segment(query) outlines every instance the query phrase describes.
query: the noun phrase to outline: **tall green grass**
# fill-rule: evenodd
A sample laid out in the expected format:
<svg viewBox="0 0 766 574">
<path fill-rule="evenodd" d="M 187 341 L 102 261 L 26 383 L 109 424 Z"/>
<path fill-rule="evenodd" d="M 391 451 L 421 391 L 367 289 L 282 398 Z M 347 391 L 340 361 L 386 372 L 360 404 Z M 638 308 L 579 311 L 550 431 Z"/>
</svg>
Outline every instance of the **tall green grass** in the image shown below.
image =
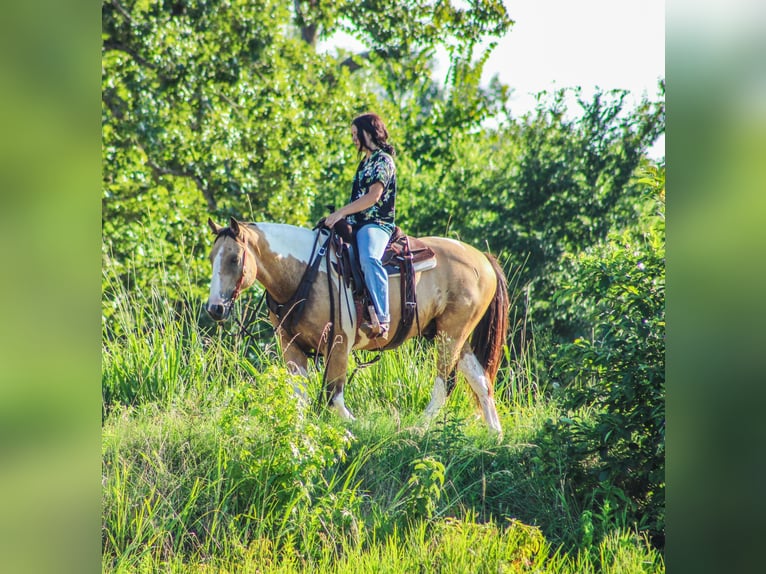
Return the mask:
<svg viewBox="0 0 766 574">
<path fill-rule="evenodd" d="M 582 514 L 565 491 L 567 469 L 539 465 L 537 439 L 548 421 L 561 415 L 542 393 L 533 359 L 521 364 L 512 352 L 501 372 L 498 389 L 515 389 L 498 395 L 498 410 L 506 432 L 501 443 L 488 433 L 462 378 L 439 417 L 428 425 L 420 417 L 429 399 L 435 373 L 434 346 L 413 340 L 355 374 L 345 398 L 358 420 L 348 424 L 314 405 L 303 407 L 292 397 L 292 380 L 271 344 L 253 345 L 237 335 L 239 328 L 211 327 L 201 318 L 198 290 L 191 285 L 159 286 L 147 293 L 131 292 L 107 265 L 104 278 L 105 287 L 102 385 L 104 398 L 102 504 L 103 571 L 108 572 L 412 572 L 663 572 L 662 559 L 641 537 L 617 524 L 601 542 L 588 539 Z M 309 396 L 317 397 L 322 374 L 312 369 L 307 384 Z M 361 354 L 350 362 L 366 360 L 370 355 Z"/>
</svg>

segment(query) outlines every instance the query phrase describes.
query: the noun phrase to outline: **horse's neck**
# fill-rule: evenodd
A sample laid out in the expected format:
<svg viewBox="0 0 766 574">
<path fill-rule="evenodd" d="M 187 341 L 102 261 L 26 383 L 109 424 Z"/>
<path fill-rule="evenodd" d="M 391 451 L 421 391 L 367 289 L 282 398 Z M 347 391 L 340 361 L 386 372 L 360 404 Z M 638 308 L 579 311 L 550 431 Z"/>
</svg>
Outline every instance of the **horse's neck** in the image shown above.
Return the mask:
<svg viewBox="0 0 766 574">
<path fill-rule="evenodd" d="M 290 297 L 297 288 L 311 255 L 316 233 L 307 229 L 284 224 L 268 223 L 258 223 L 247 226 L 250 232 L 248 240 L 257 259 L 258 267 L 256 279 L 265 287 L 268 292 L 278 300 L 283 301 Z"/>
</svg>

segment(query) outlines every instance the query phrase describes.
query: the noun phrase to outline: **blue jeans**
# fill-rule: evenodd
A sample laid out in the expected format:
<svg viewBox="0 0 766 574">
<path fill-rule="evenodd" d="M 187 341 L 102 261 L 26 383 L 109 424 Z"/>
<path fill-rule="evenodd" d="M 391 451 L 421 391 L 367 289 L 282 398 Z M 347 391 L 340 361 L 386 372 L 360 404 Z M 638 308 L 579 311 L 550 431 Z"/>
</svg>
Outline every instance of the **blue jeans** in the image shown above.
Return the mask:
<svg viewBox="0 0 766 574">
<path fill-rule="evenodd" d="M 390 322 L 388 276 L 381 262 L 382 257 L 391 235 L 377 224 L 367 224 L 357 230 L 356 239 L 360 263 L 367 287 L 378 317 L 378 322 Z"/>
</svg>

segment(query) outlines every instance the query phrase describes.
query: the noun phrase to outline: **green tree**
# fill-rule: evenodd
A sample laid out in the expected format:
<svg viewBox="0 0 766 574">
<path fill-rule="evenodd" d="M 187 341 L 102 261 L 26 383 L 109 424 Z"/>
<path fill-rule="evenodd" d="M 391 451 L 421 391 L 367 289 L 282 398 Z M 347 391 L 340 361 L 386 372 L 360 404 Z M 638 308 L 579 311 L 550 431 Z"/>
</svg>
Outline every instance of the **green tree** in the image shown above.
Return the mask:
<svg viewBox="0 0 766 574">
<path fill-rule="evenodd" d="M 445 96 L 431 81 L 432 56 L 438 44 L 452 46 L 455 60 L 468 62 L 474 46 L 488 34 L 499 34 L 511 24 L 500 1 L 483 2 L 463 10 L 449 4 L 409 3 L 337 3 L 312 0 L 288 4 L 274 0 L 217 2 L 149 2 L 145 0 L 105 0 L 102 6 L 102 125 L 104 186 L 102 212 L 105 255 L 123 268 L 124 279 L 138 285 L 182 277 L 203 260 L 204 253 L 195 253 L 192 261 L 182 261 L 178 245 L 205 245 L 205 217 L 224 217 L 230 214 L 255 220 L 278 220 L 307 226 L 324 214 L 327 204 L 346 201 L 355 163 L 347 132 L 350 118 L 367 109 L 380 109 L 389 120 L 398 141 L 406 142 L 414 119 L 428 116 L 427 110 Z M 371 49 L 352 61 L 316 53 L 316 39 L 342 29 L 353 30 Z M 447 118 L 451 130 L 465 129 L 465 125 Z M 139 272 L 128 278 L 128 259 Z M 404 179 L 408 176 L 406 157 L 402 163 Z M 481 107 L 480 95 L 470 105 Z"/>
<path fill-rule="evenodd" d="M 462 133 L 480 130 L 482 122 L 503 110 L 508 96 L 508 88 L 494 79 L 487 88 L 480 84 L 483 68 L 495 45 L 491 43 L 482 53 L 477 53 L 479 44 L 487 39 L 498 38 L 510 30 L 512 23 L 502 2 L 493 0 L 472 3 L 466 7 L 453 6 L 450 2 L 408 1 L 381 2 L 377 0 L 366 0 L 362 2 L 338 3 L 338 8 L 331 18 L 322 12 L 324 18 L 333 24 L 323 32 L 326 36 L 339 29 L 349 33 L 367 47 L 361 53 L 348 55 L 340 64 L 354 71 L 354 80 L 362 84 L 371 93 L 380 94 L 379 109 L 385 117 L 399 152 L 397 167 L 402 191 L 397 203 L 397 216 L 403 228 L 420 233 L 418 212 L 428 204 L 428 196 L 451 167 L 455 151 L 454 143 Z M 434 77 L 435 55 L 439 47 L 446 49 L 449 60 L 449 71 L 445 84 L 440 84 Z M 321 208 L 327 203 L 338 203 L 347 199 L 351 173 L 347 175 L 341 193 L 317 203 Z"/>
<path fill-rule="evenodd" d="M 574 327 L 550 307 L 553 295 L 561 280 L 562 258 L 568 254 L 580 252 L 605 239 L 609 232 L 636 226 L 644 200 L 642 187 L 634 182 L 636 170 L 645 163 L 648 148 L 664 130 L 664 102 L 645 99 L 636 109 L 626 109 L 624 91 L 598 92 L 589 100 L 579 99 L 578 110 L 568 110 L 565 103 L 567 91 L 563 90 L 551 96 L 541 95 L 537 109 L 519 119 L 508 116 L 498 127 L 456 132 L 447 147 L 450 151 L 441 158 L 442 172 L 418 182 L 420 203 L 413 211 L 413 226 L 423 233 L 456 233 L 463 239 L 505 255 L 507 269 L 520 269 L 519 285 L 531 287 L 530 307 L 526 309 L 539 329 L 549 331 L 566 340 L 572 337 Z"/>
<path fill-rule="evenodd" d="M 317 55 L 290 27 L 292 15 L 283 2 L 157 2 L 111 0 L 103 4 L 102 119 L 104 193 L 102 211 L 105 252 L 120 266 L 129 260 L 140 270 L 133 278 L 138 285 L 188 275 L 188 265 L 203 261 L 204 253 L 197 253 L 193 262 L 181 262 L 178 245 L 205 245 L 207 214 L 222 217 L 229 214 L 304 224 L 310 221 L 312 202 L 319 186 L 348 162 L 343 124 L 362 104 L 346 70 L 338 68 L 334 59 Z"/>
<path fill-rule="evenodd" d="M 179 178 L 195 186 L 204 198 L 208 211 L 239 210 L 249 205 L 268 218 L 305 221 L 314 185 L 333 151 L 325 143 L 335 141 L 337 134 L 324 118 L 349 115 L 355 103 L 351 84 L 329 59 L 319 57 L 299 39 L 283 32 L 292 17 L 284 2 L 178 3 L 116 2 L 104 3 L 104 61 L 103 112 L 106 184 L 115 187 L 126 172 L 140 172 L 140 183 L 172 185 Z"/>
</svg>

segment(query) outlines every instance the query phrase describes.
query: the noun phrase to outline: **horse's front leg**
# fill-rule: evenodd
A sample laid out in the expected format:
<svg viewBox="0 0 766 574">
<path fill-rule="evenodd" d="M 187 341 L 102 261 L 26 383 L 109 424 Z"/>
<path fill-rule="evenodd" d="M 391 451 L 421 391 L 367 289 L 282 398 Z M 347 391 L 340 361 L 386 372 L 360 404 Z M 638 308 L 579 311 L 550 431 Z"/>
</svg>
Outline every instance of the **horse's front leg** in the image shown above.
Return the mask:
<svg viewBox="0 0 766 574">
<path fill-rule="evenodd" d="M 291 376 L 290 379 L 293 391 L 302 406 L 309 405 L 309 398 L 307 393 L 305 384 L 308 374 L 308 357 L 298 346 L 293 339 L 284 329 L 278 327 L 277 332 L 279 337 L 282 355 L 284 359 L 287 369 Z"/>
<path fill-rule="evenodd" d="M 347 379 L 348 361 L 350 350 L 350 345 L 348 337 L 344 334 L 335 335 L 334 341 L 326 361 L 325 384 L 324 391 L 325 403 L 328 407 L 336 412 L 341 418 L 354 421 L 354 417 L 345 405 L 343 391 Z"/>
</svg>

